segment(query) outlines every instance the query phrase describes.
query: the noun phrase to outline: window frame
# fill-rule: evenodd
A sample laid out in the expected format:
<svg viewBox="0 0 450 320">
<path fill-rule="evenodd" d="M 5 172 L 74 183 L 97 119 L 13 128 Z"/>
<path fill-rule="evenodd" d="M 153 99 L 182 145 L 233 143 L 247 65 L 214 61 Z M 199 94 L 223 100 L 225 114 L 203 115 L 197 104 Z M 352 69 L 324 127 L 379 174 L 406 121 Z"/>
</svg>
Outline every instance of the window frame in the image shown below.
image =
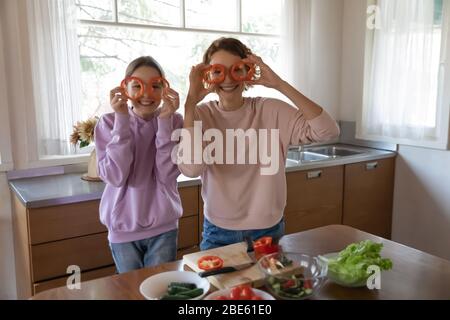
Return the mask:
<svg viewBox="0 0 450 320">
<path fill-rule="evenodd" d="M 445 41 L 450 35 L 450 23 L 443 20 L 442 29 L 444 42 L 440 52 L 445 56 L 441 57 L 440 68 L 443 76 L 438 85 L 441 95 L 437 97 L 436 114 L 436 126 L 426 131 L 439 137 L 437 140 L 419 141 L 411 139 L 399 138 L 394 138 L 377 135 L 370 135 L 362 132 L 362 124 L 364 106 L 368 105 L 368 101 L 370 86 L 371 71 L 373 55 L 374 41 L 376 29 L 370 29 L 366 27 L 365 42 L 364 64 L 363 91 L 362 107 L 358 109 L 356 128 L 356 138 L 361 139 L 387 142 L 402 145 L 406 145 L 416 147 L 420 147 L 443 150 L 450 150 L 450 40 Z M 367 0 L 367 7 L 377 5 L 378 0 Z M 368 17 L 366 12 L 366 18 Z"/>
<path fill-rule="evenodd" d="M 180 8 L 181 14 L 180 16 L 181 22 L 180 26 L 165 26 L 154 24 L 144 24 L 124 22 L 119 21 L 118 0 L 112 0 L 112 11 L 113 21 L 109 21 L 90 19 L 77 19 L 80 23 L 85 25 L 108 26 L 118 27 L 141 28 L 146 28 L 156 30 L 177 31 L 186 32 L 209 33 L 224 35 L 256 36 L 260 37 L 279 38 L 279 34 L 244 32 L 242 30 L 242 0 L 234 0 L 238 3 L 236 12 L 237 16 L 238 30 L 236 31 L 201 28 L 194 28 L 186 27 L 186 0 L 180 0 Z"/>
</svg>

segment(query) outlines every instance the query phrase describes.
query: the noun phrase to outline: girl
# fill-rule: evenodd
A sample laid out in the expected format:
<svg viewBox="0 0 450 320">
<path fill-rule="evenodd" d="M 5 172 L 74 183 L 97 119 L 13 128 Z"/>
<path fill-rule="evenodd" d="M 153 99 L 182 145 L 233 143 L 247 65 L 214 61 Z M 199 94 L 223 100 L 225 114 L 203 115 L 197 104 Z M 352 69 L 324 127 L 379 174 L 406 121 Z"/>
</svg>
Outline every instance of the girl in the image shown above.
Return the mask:
<svg viewBox="0 0 450 320">
<path fill-rule="evenodd" d="M 203 238 L 200 246 L 203 250 L 242 241 L 249 236 L 254 240 L 264 236 L 281 237 L 284 232 L 283 210 L 286 204 L 286 187 L 285 162 L 289 145 L 328 141 L 339 136 L 339 129 L 335 121 L 319 106 L 282 79 L 266 64 L 239 40 L 231 38 L 220 38 L 212 43 L 204 54 L 203 63 L 193 66 L 190 75 L 190 87 L 185 106 L 184 127 L 193 135 L 195 121 L 201 121 L 203 130 L 214 129 L 221 131 L 226 140 L 226 129 L 250 130 L 278 132 L 278 139 L 266 149 L 276 151 L 271 155 L 277 159 L 280 167 L 275 173 L 267 175 L 261 174 L 262 164 L 239 164 L 236 160 L 236 154 L 240 153 L 248 156 L 252 146 L 247 142 L 244 150 L 238 150 L 234 154 L 235 163 L 215 164 L 195 163 L 193 160 L 179 164 L 180 171 L 187 176 L 193 177 L 201 175 L 205 217 L 203 231 Z M 262 98 L 243 98 L 244 89 L 252 85 L 261 85 L 278 90 L 294 103 L 296 108 L 278 99 Z M 197 105 L 206 95 L 213 91 L 219 95 L 219 101 L 212 101 Z M 189 139 L 182 139 L 180 149 L 189 149 L 192 155 L 198 147 L 188 143 Z M 255 65 L 259 67 L 260 77 L 245 79 L 248 75 L 256 71 Z M 223 151 L 229 143 L 233 145 L 235 141 L 223 141 Z M 210 80 L 210 87 L 205 89 L 204 82 Z"/>
<path fill-rule="evenodd" d="M 176 256 L 178 225 L 178 220 L 183 213 L 177 187 L 178 168 L 171 160 L 171 152 L 175 142 L 171 141 L 172 130 L 182 127 L 183 121 L 180 114 L 175 113 L 179 106 L 179 97 L 177 92 L 167 86 L 162 68 L 152 57 L 144 56 L 132 61 L 127 68 L 126 77 L 121 86 L 110 91 L 111 106 L 114 111 L 101 117 L 95 129 L 95 142 L 98 159 L 98 167 L 99 175 L 106 184 L 100 203 L 100 220 L 108 229 L 108 237 L 112 253 L 118 272 L 121 273 L 174 260 Z M 162 100 L 162 108 L 158 108 Z M 130 99 L 131 108 L 127 103 Z"/>
</svg>

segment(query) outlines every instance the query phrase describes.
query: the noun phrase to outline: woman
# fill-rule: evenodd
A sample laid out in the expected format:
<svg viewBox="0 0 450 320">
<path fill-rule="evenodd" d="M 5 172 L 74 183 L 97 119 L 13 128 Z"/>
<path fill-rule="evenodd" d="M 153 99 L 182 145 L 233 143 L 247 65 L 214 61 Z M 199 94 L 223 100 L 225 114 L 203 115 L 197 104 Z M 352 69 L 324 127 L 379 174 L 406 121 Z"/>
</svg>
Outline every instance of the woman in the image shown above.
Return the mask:
<svg viewBox="0 0 450 320">
<path fill-rule="evenodd" d="M 190 177 L 202 176 L 202 195 L 204 203 L 204 217 L 203 239 L 200 246 L 203 250 L 239 242 L 248 237 L 254 240 L 263 236 L 281 237 L 284 232 L 283 212 L 286 204 L 286 188 L 285 165 L 288 146 L 325 141 L 338 137 L 339 129 L 335 121 L 320 107 L 278 76 L 275 72 L 239 40 L 232 38 L 220 38 L 212 43 L 205 53 L 201 64 L 192 67 L 190 75 L 190 86 L 185 106 L 184 127 L 192 136 L 195 131 L 194 121 L 201 121 L 202 130 L 206 132 L 210 129 L 220 130 L 225 138 L 223 142 L 223 151 L 228 144 L 232 146 L 237 135 L 231 136 L 225 132 L 230 129 L 242 130 L 252 136 L 250 130 L 255 130 L 259 133 L 270 133 L 268 138 L 258 134 L 257 143 L 249 137 L 244 144 L 238 145 L 245 150 L 232 150 L 235 161 L 242 153 L 250 159 L 250 153 L 256 147 L 272 151 L 271 159 L 278 162 L 278 170 L 265 175 L 262 170 L 268 166 L 260 158 L 256 164 L 229 163 L 230 150 L 226 149 L 227 164 L 213 163 L 205 159 L 200 163 L 183 159 L 179 166 L 181 172 Z M 297 108 L 277 99 L 265 98 L 243 98 L 243 93 L 250 85 L 261 85 L 278 90 L 293 102 Z M 235 70 L 241 61 L 248 66 L 257 65 L 260 70 L 260 77 L 252 80 L 241 81 L 229 70 Z M 199 146 L 183 138 L 179 146 L 183 151 L 190 150 L 193 155 L 196 149 L 207 151 L 208 145 Z M 197 105 L 210 92 L 218 93 L 219 101 L 212 101 Z M 205 70 L 214 65 L 217 70 L 205 75 Z M 222 69 L 222 78 L 213 82 L 216 73 L 220 74 Z M 205 80 L 213 84 L 205 87 Z M 248 67 L 244 71 L 249 72 Z"/>
</svg>

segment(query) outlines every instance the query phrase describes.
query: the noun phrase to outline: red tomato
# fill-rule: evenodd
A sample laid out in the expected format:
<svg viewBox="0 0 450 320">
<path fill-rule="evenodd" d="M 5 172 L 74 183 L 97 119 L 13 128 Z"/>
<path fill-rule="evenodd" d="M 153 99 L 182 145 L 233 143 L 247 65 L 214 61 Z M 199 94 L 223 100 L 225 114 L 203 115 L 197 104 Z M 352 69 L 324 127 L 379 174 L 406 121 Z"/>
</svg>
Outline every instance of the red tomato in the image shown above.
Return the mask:
<svg viewBox="0 0 450 320">
<path fill-rule="evenodd" d="M 304 280 L 303 287 L 306 289 L 312 289 L 312 284 L 311 280 Z"/>
<path fill-rule="evenodd" d="M 282 286 L 285 290 L 286 289 L 293 287 L 295 285 L 295 281 L 293 279 L 289 279 L 291 280 L 288 280 L 282 284 Z"/>
<path fill-rule="evenodd" d="M 200 269 L 208 271 L 213 270 L 220 269 L 223 265 L 223 261 L 220 257 L 216 256 L 202 256 L 198 261 L 198 266 Z"/>
<path fill-rule="evenodd" d="M 270 246 L 272 243 L 272 237 L 263 237 L 259 239 L 255 241 L 254 241 L 253 245 L 255 250 L 259 247 L 266 246 Z"/>
<path fill-rule="evenodd" d="M 241 300 L 251 300 L 251 299 L 254 295 L 253 290 L 249 287 L 243 287 L 241 290 Z"/>
<path fill-rule="evenodd" d="M 235 287 L 231 289 L 230 295 L 230 299 L 233 300 L 240 300 L 241 298 L 241 288 L 237 287 Z"/>
<path fill-rule="evenodd" d="M 221 295 L 223 296 L 219 296 L 214 299 L 216 300 L 228 300 L 228 297 Z"/>
<path fill-rule="evenodd" d="M 264 300 L 259 296 L 255 295 L 250 299 L 253 300 Z"/>
</svg>

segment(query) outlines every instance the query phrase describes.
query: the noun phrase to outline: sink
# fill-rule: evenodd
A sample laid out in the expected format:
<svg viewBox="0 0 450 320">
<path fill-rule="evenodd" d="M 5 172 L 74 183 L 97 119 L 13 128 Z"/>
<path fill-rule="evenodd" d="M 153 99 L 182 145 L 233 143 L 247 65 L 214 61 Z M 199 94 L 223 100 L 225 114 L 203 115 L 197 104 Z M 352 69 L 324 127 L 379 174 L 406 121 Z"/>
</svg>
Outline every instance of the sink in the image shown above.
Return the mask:
<svg viewBox="0 0 450 320">
<path fill-rule="evenodd" d="M 319 147 L 309 148 L 305 150 L 305 152 L 309 152 L 313 154 L 318 154 L 334 158 L 340 157 L 344 157 L 356 155 L 364 153 L 365 152 L 359 151 L 358 151 L 344 147 L 334 146 L 326 146 L 322 147 Z"/>
<path fill-rule="evenodd" d="M 298 163 L 303 162 L 307 162 L 320 161 L 325 160 L 331 158 L 330 156 L 311 152 L 307 151 L 289 150 L 288 152 L 287 159 L 292 162 L 296 162 Z"/>
</svg>

